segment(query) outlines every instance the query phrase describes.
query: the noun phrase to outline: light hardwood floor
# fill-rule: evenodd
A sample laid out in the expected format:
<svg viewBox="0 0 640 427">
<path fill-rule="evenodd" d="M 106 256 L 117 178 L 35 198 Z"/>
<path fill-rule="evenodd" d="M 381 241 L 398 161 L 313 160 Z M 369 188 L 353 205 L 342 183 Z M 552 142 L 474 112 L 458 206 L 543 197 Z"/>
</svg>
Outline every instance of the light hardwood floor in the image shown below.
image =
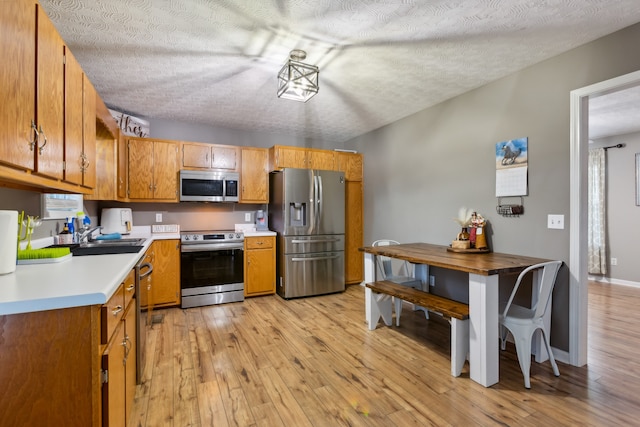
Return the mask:
<svg viewBox="0 0 640 427">
<path fill-rule="evenodd" d="M 500 383 L 486 389 L 468 378 L 468 363 L 459 378 L 450 377 L 448 323 L 434 315 L 428 322 L 421 313 L 404 310 L 401 327 L 380 326 L 374 331 L 368 331 L 364 318 L 364 290 L 359 286 L 351 286 L 341 294 L 286 301 L 277 296 L 258 297 L 236 303 L 183 310 L 173 309 L 159 310 L 165 321 L 154 325 L 149 337 L 147 365 L 143 384 L 138 386 L 130 426 L 348 426 L 509 425 L 528 426 L 591 425 L 596 426 L 637 425 L 640 414 L 640 289 L 591 283 L 589 295 L 589 364 L 581 368 L 559 363 L 561 377 L 554 377 L 549 363 L 531 365 L 531 390 L 525 390 L 513 345 L 500 354 Z"/>
</svg>

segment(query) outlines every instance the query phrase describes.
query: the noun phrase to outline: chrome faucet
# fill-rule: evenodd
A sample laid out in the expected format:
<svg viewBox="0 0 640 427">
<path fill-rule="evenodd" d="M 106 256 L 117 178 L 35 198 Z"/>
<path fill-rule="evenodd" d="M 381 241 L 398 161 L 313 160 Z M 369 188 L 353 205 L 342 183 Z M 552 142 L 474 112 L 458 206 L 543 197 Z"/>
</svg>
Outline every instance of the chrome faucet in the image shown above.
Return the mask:
<svg viewBox="0 0 640 427">
<path fill-rule="evenodd" d="M 77 233 L 77 237 L 76 241 L 79 243 L 87 242 L 93 240 L 92 236 L 93 232 L 102 228 L 102 226 L 98 226 L 91 228 L 85 229 L 84 228 L 82 232 L 78 231 Z"/>
</svg>

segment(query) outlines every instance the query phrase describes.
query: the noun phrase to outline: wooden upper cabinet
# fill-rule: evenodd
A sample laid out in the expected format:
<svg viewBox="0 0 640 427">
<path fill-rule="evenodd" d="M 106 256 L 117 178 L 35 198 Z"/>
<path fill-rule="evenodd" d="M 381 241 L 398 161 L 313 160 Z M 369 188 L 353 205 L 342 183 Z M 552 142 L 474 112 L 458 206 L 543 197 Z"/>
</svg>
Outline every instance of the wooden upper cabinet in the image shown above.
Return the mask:
<svg viewBox="0 0 640 427">
<path fill-rule="evenodd" d="M 233 146 L 218 145 L 199 143 L 182 143 L 182 168 L 193 169 L 211 169 L 238 170 L 239 164 L 239 147 Z"/>
<path fill-rule="evenodd" d="M 84 75 L 81 67 L 69 49 L 65 45 L 65 62 L 64 66 L 65 86 L 64 106 L 65 116 L 65 142 L 64 146 L 65 158 L 65 172 L 64 177 L 65 181 L 81 185 L 83 184 L 83 98 L 83 79 Z"/>
<path fill-rule="evenodd" d="M 65 122 L 64 155 L 65 160 L 64 175 L 65 181 L 91 188 L 95 187 L 96 178 L 96 93 L 92 84 L 84 74 L 79 64 L 69 49 L 65 46 L 65 93 L 64 100 Z"/>
<path fill-rule="evenodd" d="M 337 152 L 330 150 L 326 150 L 297 147 L 281 146 L 277 145 L 270 148 L 269 154 L 270 170 L 278 170 L 284 168 L 296 168 L 326 170 L 338 170 Z"/>
<path fill-rule="evenodd" d="M 33 170 L 35 166 L 34 146 L 29 142 L 35 139 L 31 125 L 36 119 L 35 112 L 36 48 L 35 37 L 36 33 L 35 4 L 33 0 L 16 0 L 14 1 L 0 1 L 0 26 L 2 33 L 0 40 L 0 57 L 6 60 L 0 68 L 0 98 L 3 104 L 2 113 L 0 117 L 0 163 L 26 170 Z"/>
<path fill-rule="evenodd" d="M 269 156 L 270 158 L 270 170 L 276 170 L 284 168 L 307 168 L 307 149 L 300 147 L 293 147 L 276 145 L 270 148 Z"/>
<path fill-rule="evenodd" d="M 149 200 L 178 201 L 178 143 L 171 141 L 157 141 L 141 138 L 130 138 L 128 142 L 128 170 L 129 198 Z"/>
<path fill-rule="evenodd" d="M 309 149 L 307 155 L 307 168 L 311 169 L 324 170 L 337 170 L 337 159 L 335 151 L 325 150 Z"/>
<path fill-rule="evenodd" d="M 39 132 L 38 145 L 36 149 L 36 166 L 35 171 L 39 174 L 58 179 L 63 179 L 64 140 L 64 43 L 53 24 L 41 8 L 37 5 L 37 46 L 36 115 L 37 119 L 36 124 Z"/>
<path fill-rule="evenodd" d="M 96 185 L 96 180 L 97 166 L 96 162 L 97 150 L 96 146 L 97 132 L 96 111 L 97 93 L 93 85 L 86 75 L 83 76 L 83 152 L 81 157 L 83 176 L 83 185 L 93 189 Z"/>
<path fill-rule="evenodd" d="M 64 44 L 52 23 L 38 5 L 33 0 L 0 1 L 0 27 L 2 31 L 0 42 L 0 53 L 6 61 L 0 69 L 0 94 L 4 106 L 0 118 L 0 162 L 25 170 L 29 170 L 54 179 L 63 179 L 64 91 Z"/>
<path fill-rule="evenodd" d="M 338 152 L 338 170 L 345 172 L 345 179 L 348 181 L 363 181 L 363 163 L 362 154 L 356 153 L 342 152 Z"/>
<path fill-rule="evenodd" d="M 240 180 L 241 186 L 240 203 L 268 203 L 269 199 L 268 186 L 268 150 L 264 148 L 257 148 L 243 147 L 241 150 L 241 176 Z"/>
</svg>

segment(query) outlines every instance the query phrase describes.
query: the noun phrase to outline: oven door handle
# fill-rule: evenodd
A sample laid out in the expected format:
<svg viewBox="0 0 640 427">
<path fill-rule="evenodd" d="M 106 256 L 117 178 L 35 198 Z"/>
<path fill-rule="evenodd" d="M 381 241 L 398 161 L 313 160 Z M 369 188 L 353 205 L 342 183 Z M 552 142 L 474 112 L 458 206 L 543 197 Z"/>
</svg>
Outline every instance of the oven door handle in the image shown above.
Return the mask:
<svg viewBox="0 0 640 427">
<path fill-rule="evenodd" d="M 149 276 L 153 271 L 153 265 L 150 263 L 146 262 L 141 264 L 138 267 L 139 275 L 139 279 L 141 280 Z M 143 273 L 142 272 L 143 267 L 144 268 L 148 268 L 148 270 Z"/>
<path fill-rule="evenodd" d="M 234 249 L 244 249 L 244 245 L 236 243 L 214 243 L 210 244 L 181 244 L 181 252 L 199 252 L 212 251 Z"/>
</svg>

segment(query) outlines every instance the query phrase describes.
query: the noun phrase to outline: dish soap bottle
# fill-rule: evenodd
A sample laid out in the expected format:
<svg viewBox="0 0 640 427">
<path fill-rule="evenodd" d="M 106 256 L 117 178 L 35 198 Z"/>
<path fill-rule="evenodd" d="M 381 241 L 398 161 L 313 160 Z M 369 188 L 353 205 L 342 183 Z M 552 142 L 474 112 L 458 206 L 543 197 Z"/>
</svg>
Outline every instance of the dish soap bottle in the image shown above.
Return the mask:
<svg viewBox="0 0 640 427">
<path fill-rule="evenodd" d="M 68 225 L 65 221 L 63 229 L 60 234 L 58 240 L 60 245 L 61 244 L 69 244 L 73 243 L 73 236 L 70 231 Z"/>
</svg>

